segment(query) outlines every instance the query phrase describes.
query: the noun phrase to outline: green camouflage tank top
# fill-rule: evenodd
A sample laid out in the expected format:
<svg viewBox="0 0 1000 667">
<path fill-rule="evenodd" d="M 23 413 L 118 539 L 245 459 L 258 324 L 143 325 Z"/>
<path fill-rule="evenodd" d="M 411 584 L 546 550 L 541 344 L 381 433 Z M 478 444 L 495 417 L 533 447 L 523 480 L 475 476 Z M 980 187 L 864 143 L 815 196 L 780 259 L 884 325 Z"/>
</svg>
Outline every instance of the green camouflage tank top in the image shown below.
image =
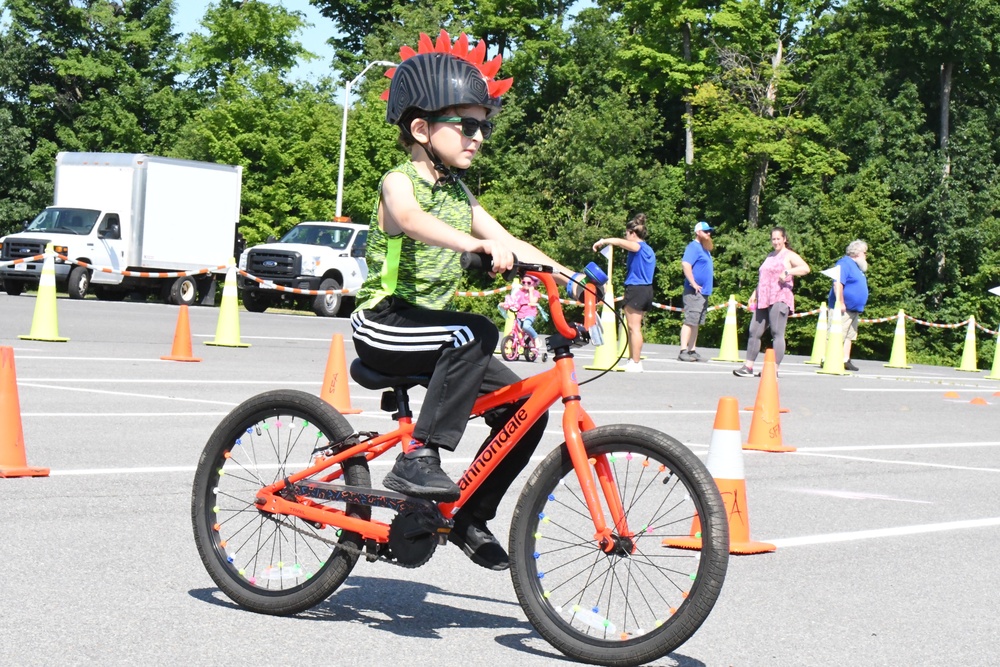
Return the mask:
<svg viewBox="0 0 1000 667">
<path fill-rule="evenodd" d="M 461 277 L 460 254 L 452 250 L 428 245 L 401 234 L 389 237 L 378 225 L 378 208 L 385 175 L 379 185 L 379 197 L 372 212 L 367 245 L 368 275 L 357 295 L 357 311 L 373 307 L 388 296 L 395 296 L 417 306 L 434 310 L 444 310 L 449 306 L 460 284 Z M 462 232 L 471 233 L 472 217 L 471 203 L 461 182 L 435 188 L 418 174 L 412 162 L 408 161 L 385 174 L 396 172 L 405 174 L 412 182 L 416 200 L 423 210 Z"/>
</svg>

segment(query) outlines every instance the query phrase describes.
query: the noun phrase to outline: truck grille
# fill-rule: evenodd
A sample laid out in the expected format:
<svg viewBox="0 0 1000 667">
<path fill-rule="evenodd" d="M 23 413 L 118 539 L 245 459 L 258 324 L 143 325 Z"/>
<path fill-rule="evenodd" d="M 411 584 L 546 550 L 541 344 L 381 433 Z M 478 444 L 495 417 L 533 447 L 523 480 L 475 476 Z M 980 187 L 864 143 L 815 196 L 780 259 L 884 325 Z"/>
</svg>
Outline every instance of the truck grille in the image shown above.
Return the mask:
<svg viewBox="0 0 1000 667">
<path fill-rule="evenodd" d="M 300 275 L 301 265 L 301 255 L 297 252 L 290 252 L 275 250 L 253 250 L 248 254 L 247 271 L 254 276 L 262 278 L 273 278 L 296 277 Z"/>
<path fill-rule="evenodd" d="M 26 257 L 30 257 L 42 254 L 48 241 L 36 239 L 8 239 L 3 242 L 2 250 L 0 250 L 0 259 L 5 260 L 14 260 Z"/>
</svg>

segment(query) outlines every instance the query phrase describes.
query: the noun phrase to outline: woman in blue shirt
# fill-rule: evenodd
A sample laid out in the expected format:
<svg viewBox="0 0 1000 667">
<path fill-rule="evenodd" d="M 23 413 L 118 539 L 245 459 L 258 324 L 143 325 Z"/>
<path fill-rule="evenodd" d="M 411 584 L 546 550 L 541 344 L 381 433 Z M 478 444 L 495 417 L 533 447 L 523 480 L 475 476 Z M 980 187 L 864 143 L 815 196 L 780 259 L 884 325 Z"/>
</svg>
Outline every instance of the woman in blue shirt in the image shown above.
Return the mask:
<svg viewBox="0 0 1000 667">
<path fill-rule="evenodd" d="M 627 250 L 624 307 L 626 323 L 629 333 L 629 347 L 630 357 L 624 369 L 627 372 L 642 372 L 641 351 L 644 340 L 641 329 L 644 315 L 652 306 L 653 289 L 652 282 L 656 264 L 655 252 L 645 241 L 648 235 L 645 213 L 640 213 L 627 223 L 624 238 L 602 238 L 592 246 L 595 251 L 606 245 L 616 246 Z"/>
</svg>

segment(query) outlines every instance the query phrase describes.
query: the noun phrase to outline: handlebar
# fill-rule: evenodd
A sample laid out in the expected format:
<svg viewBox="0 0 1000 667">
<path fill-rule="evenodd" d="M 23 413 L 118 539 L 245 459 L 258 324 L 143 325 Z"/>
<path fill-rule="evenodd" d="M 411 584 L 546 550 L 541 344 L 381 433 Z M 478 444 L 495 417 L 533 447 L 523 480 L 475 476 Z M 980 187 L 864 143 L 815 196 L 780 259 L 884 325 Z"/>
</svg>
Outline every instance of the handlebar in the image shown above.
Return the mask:
<svg viewBox="0 0 1000 667">
<path fill-rule="evenodd" d="M 599 345 L 602 339 L 597 317 L 597 286 L 591 283 L 584 285 L 583 299 L 584 313 L 584 322 L 582 326 L 568 323 L 563 312 L 561 303 L 558 298 L 559 290 L 553 277 L 553 268 L 547 265 L 519 262 L 515 256 L 512 268 L 500 275 L 506 280 L 510 280 L 516 275 L 530 275 L 540 280 L 546 287 L 546 292 L 549 297 L 550 312 L 553 324 L 558 332 L 570 342 L 579 338 L 583 340 L 592 340 Z M 490 254 L 462 252 L 461 261 L 462 269 L 489 272 L 492 267 L 492 258 Z"/>
</svg>

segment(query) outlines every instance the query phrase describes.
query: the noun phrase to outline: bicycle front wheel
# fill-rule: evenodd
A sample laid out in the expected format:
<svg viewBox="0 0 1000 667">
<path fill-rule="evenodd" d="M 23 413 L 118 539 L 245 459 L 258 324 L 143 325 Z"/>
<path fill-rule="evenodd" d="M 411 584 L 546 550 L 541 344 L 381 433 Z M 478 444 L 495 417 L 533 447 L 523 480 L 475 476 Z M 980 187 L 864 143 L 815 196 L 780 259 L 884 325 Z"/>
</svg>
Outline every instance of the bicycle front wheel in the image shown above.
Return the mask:
<svg viewBox="0 0 1000 667">
<path fill-rule="evenodd" d="M 353 429 L 339 412 L 316 396 L 293 390 L 277 390 L 253 397 L 236 408 L 221 422 L 208 441 L 197 466 L 192 495 L 192 517 L 196 547 L 209 574 L 222 591 L 239 605 L 255 612 L 278 615 L 296 614 L 319 603 L 340 586 L 356 564 L 363 540 L 356 534 L 316 525 L 292 516 L 259 511 L 255 501 L 259 489 L 311 465 L 315 454 L 353 434 Z M 342 463 L 341 484 L 370 487 L 370 475 L 365 457 L 356 457 Z M 371 508 L 342 503 L 340 508 L 352 516 L 369 519 Z M 323 477 L 337 471 L 337 465 L 323 471 Z"/>
<path fill-rule="evenodd" d="M 501 355 L 504 360 L 509 361 L 516 361 L 518 358 L 520 353 L 518 345 L 513 335 L 507 335 L 502 338 L 501 343 Z"/>
<path fill-rule="evenodd" d="M 590 663 L 623 667 L 643 664 L 668 654 L 690 638 L 706 619 L 720 594 L 728 563 L 728 527 L 723 502 L 712 477 L 700 460 L 677 440 L 652 429 L 626 424 L 598 428 L 582 434 L 589 459 L 607 461 L 624 511 L 625 525 L 615 525 L 600 485 L 598 489 L 608 525 L 614 528 L 615 549 L 603 551 L 594 539 L 595 526 L 583 496 L 581 486 L 565 445 L 553 451 L 535 470 L 523 490 L 513 516 L 510 542 L 511 573 L 518 600 L 535 629 L 558 650 L 575 659 Z M 695 518 L 700 522 L 702 545 L 701 552 L 675 550 L 662 545 L 665 537 L 689 537 Z"/>
</svg>

